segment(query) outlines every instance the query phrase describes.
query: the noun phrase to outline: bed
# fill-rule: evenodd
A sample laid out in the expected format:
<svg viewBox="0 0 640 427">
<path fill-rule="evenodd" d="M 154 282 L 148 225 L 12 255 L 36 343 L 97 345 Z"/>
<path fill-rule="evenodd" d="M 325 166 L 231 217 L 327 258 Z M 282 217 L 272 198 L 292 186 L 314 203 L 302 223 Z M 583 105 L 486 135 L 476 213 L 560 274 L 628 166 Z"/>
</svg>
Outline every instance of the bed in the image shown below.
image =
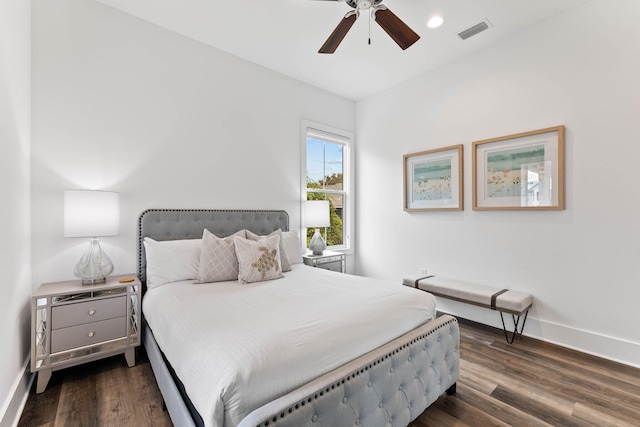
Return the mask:
<svg viewBox="0 0 640 427">
<path fill-rule="evenodd" d="M 310 267 L 294 262 L 295 256 L 289 257 L 290 271 L 279 273 L 278 279 L 241 284 L 237 280 L 195 284 L 198 280 L 169 277 L 158 287 L 158 270 L 147 264 L 147 255 L 158 265 L 156 245 L 194 247 L 208 232 L 222 239 L 247 230 L 255 236 L 273 236 L 259 241 L 262 245 L 275 244 L 283 258 L 286 252 L 277 242 L 292 242 L 288 214 L 284 211 L 150 209 L 140 215 L 138 226 L 138 275 L 144 285 L 143 310 L 145 321 L 143 341 L 166 407 L 175 426 L 249 427 L 254 426 L 407 426 L 443 393 L 453 394 L 459 373 L 459 333 L 457 321 L 451 316 L 435 316 L 435 299 L 430 295 L 404 286 Z M 188 265 L 190 258 L 175 254 L 162 263 L 163 268 L 177 262 Z M 236 246 L 251 240 L 236 237 Z M 238 252 L 242 272 L 242 254 Z"/>
</svg>

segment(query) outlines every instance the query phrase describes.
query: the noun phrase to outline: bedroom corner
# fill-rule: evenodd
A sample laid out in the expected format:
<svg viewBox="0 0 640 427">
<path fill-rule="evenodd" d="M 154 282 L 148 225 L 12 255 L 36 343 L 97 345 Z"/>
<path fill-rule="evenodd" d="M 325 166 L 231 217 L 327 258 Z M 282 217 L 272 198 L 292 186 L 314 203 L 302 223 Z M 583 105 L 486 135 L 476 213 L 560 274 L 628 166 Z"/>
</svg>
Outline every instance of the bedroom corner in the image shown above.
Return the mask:
<svg viewBox="0 0 640 427">
<path fill-rule="evenodd" d="M 30 1 L 2 1 L 0 5 L 0 199 L 2 206 L 0 213 L 0 221 L 4 226 L 3 236 L 0 240 L 0 287 L 0 341 L 9 350 L 0 352 L 0 426 L 7 427 L 17 424 L 19 416 L 26 401 L 31 377 L 28 366 L 29 356 L 29 332 L 30 326 L 29 304 L 31 291 L 30 170 L 31 134 L 30 29 Z"/>
</svg>

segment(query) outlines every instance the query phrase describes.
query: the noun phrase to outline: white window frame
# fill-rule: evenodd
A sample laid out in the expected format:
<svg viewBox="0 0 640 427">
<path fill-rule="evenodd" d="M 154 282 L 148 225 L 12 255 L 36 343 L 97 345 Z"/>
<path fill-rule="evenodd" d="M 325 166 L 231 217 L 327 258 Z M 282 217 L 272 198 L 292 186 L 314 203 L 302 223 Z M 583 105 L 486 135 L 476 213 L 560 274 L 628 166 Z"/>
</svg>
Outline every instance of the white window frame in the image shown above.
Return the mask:
<svg viewBox="0 0 640 427">
<path fill-rule="evenodd" d="M 344 196 L 343 205 L 344 209 L 343 216 L 343 245 L 337 245 L 328 247 L 329 250 L 338 251 L 346 253 L 352 253 L 353 249 L 354 228 L 354 202 L 354 198 L 353 162 L 354 140 L 353 133 L 348 131 L 305 120 L 303 119 L 301 129 L 301 214 L 302 216 L 304 213 L 302 205 L 307 198 L 307 136 L 312 135 L 324 140 L 344 144 L 343 175 L 343 186 Z M 306 229 L 301 215 L 301 235 L 303 246 L 306 239 Z"/>
</svg>

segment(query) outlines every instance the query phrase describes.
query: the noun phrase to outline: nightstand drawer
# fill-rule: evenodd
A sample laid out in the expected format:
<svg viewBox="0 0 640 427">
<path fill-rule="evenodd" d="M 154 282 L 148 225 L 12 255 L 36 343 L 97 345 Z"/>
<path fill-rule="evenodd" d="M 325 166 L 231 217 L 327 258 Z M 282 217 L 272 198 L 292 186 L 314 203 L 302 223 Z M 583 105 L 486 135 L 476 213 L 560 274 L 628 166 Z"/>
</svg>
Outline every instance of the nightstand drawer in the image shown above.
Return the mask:
<svg viewBox="0 0 640 427">
<path fill-rule="evenodd" d="M 322 264 L 336 262 L 342 262 L 343 258 L 342 256 L 328 256 L 316 260 L 315 263 L 318 264 Z"/>
<path fill-rule="evenodd" d="M 337 260 L 339 261 L 319 262 L 317 263 L 317 267 L 327 270 L 329 270 L 337 272 L 343 272 L 342 264 L 342 260 Z"/>
<path fill-rule="evenodd" d="M 95 300 L 78 303 L 52 307 L 52 329 L 59 329 L 109 319 L 126 316 L 126 309 L 127 305 L 126 296 Z"/>
<path fill-rule="evenodd" d="M 94 344 L 119 338 L 125 337 L 127 333 L 126 329 L 127 325 L 127 317 L 115 318 L 61 329 L 53 330 L 51 337 L 51 352 L 55 353 L 75 348 Z"/>
</svg>

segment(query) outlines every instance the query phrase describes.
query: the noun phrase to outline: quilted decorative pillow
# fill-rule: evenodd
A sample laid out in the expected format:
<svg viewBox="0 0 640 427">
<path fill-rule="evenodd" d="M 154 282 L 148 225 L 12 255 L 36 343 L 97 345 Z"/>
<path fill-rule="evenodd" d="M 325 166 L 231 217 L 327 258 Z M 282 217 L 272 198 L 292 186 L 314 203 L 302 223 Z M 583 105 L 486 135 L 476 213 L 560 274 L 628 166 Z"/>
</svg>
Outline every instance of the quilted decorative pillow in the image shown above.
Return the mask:
<svg viewBox="0 0 640 427">
<path fill-rule="evenodd" d="M 288 231 L 282 233 L 282 238 L 284 241 L 284 245 L 287 257 L 290 265 L 299 264 L 303 263 L 302 253 L 299 234 L 297 231 Z"/>
<path fill-rule="evenodd" d="M 237 280 L 238 276 L 238 260 L 236 256 L 233 237 L 245 237 L 245 230 L 238 231 L 232 235 L 225 238 L 221 238 L 205 229 L 203 233 L 202 244 L 199 266 L 196 281 L 197 284 L 233 280 Z"/>
<path fill-rule="evenodd" d="M 274 236 L 263 238 L 257 241 L 245 239 L 238 237 L 234 238 L 235 249 L 239 264 L 239 269 L 238 280 L 243 284 L 276 279 L 283 277 L 282 273 L 279 248 L 280 244 L 280 236 L 274 234 Z"/>
<path fill-rule="evenodd" d="M 146 281 L 148 289 L 171 282 L 183 280 L 191 280 L 195 279 L 198 273 L 202 239 L 196 239 L 157 241 L 145 236 L 143 243 L 145 248 L 146 262 Z"/>
<path fill-rule="evenodd" d="M 289 262 L 284 240 L 282 237 L 284 233 L 279 229 L 266 236 L 260 236 L 246 229 L 246 238 L 250 240 L 257 241 L 264 238 L 274 236 L 280 236 L 279 251 L 282 270 L 284 272 L 291 271 L 291 267 Z"/>
</svg>

